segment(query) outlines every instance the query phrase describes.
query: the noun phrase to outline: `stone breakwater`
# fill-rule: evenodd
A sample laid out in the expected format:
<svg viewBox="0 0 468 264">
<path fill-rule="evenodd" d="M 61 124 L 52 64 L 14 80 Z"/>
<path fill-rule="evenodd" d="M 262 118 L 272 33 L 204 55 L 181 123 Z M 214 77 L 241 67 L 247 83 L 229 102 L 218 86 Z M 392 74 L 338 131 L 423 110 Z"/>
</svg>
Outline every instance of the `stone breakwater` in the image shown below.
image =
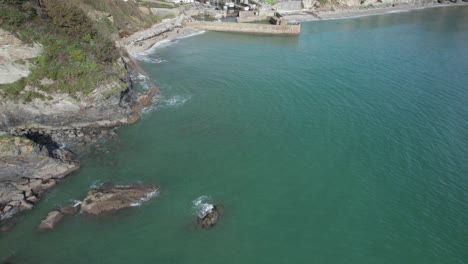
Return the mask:
<svg viewBox="0 0 468 264">
<path fill-rule="evenodd" d="M 218 22 L 198 22 L 191 22 L 186 24 L 186 26 L 192 28 L 200 30 L 218 31 L 225 32 L 249 33 L 256 34 L 286 35 L 296 35 L 300 34 L 301 26 L 300 24 L 288 25 L 280 25 L 258 24 L 253 24 Z"/>
</svg>

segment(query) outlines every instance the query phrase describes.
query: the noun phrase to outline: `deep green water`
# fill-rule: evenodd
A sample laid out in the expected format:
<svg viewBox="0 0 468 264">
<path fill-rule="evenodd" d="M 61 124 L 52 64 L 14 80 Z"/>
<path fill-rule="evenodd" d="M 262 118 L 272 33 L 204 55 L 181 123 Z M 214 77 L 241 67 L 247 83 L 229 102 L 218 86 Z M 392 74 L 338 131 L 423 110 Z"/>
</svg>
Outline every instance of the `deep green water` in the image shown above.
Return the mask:
<svg viewBox="0 0 468 264">
<path fill-rule="evenodd" d="M 468 7 L 452 7 L 353 19 L 304 23 L 300 37 L 278 37 L 207 33 L 158 48 L 141 63 L 162 90 L 161 102 L 138 123 L 118 130 L 119 138 L 107 143 L 104 151 L 94 151 L 83 156 L 83 168 L 48 193 L 34 211 L 23 216 L 15 230 L 0 237 L 0 259 L 10 258 L 15 263 L 224 263 L 468 263 Z M 68 200 L 83 198 L 90 186 L 107 181 L 123 184 L 138 181 L 160 185 L 160 196 L 136 208 L 100 219 L 81 216 L 65 220 L 54 232 L 42 233 L 35 231 L 39 221 L 49 211 Z M 192 200 L 205 194 L 226 207 L 218 226 L 209 231 L 197 229 L 192 212 Z"/>
</svg>

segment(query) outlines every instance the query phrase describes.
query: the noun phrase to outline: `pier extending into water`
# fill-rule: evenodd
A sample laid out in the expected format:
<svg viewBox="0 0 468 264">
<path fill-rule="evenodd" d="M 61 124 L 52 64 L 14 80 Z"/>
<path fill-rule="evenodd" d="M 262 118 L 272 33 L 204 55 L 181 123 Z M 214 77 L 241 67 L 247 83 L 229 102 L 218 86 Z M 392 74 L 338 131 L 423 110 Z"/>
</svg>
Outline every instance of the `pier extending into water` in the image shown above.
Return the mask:
<svg viewBox="0 0 468 264">
<path fill-rule="evenodd" d="M 185 26 L 201 30 L 228 32 L 248 33 L 259 34 L 284 35 L 296 35 L 300 34 L 301 24 L 279 25 L 260 24 L 240 23 L 218 22 L 209 22 L 195 21 L 188 24 Z"/>
</svg>

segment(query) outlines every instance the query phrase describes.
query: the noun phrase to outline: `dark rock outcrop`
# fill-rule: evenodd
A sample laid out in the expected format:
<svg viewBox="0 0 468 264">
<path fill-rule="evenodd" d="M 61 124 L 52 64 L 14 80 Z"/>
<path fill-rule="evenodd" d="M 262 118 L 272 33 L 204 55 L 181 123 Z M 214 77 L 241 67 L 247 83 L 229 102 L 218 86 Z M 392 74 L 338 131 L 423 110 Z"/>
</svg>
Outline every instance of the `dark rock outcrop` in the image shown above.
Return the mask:
<svg viewBox="0 0 468 264">
<path fill-rule="evenodd" d="M 72 216 L 77 214 L 80 210 L 80 203 L 76 204 L 66 203 L 68 204 L 63 205 L 59 210 L 62 214 Z"/>
<path fill-rule="evenodd" d="M 221 214 L 221 209 L 220 205 L 213 205 L 213 207 L 208 211 L 206 213 L 203 217 L 198 216 L 197 219 L 197 223 L 203 228 L 210 228 L 214 226 L 217 222 L 219 218 L 220 212 Z"/>
<path fill-rule="evenodd" d="M 66 216 L 71 216 L 75 215 L 79 212 L 80 208 L 80 203 L 74 203 L 76 204 L 68 203 L 64 205 L 60 208 L 60 209 L 49 212 L 47 216 L 42 220 L 38 227 L 39 230 L 50 230 L 54 229 L 57 224 L 62 221 L 62 219 Z"/>
<path fill-rule="evenodd" d="M 108 213 L 131 207 L 140 205 L 142 201 L 147 200 L 157 194 L 158 187 L 139 184 L 132 184 L 134 185 L 122 186 L 105 186 L 89 191 L 87 195 L 84 199 L 81 205 L 81 211 L 93 215 L 99 215 L 104 213 Z"/>
</svg>

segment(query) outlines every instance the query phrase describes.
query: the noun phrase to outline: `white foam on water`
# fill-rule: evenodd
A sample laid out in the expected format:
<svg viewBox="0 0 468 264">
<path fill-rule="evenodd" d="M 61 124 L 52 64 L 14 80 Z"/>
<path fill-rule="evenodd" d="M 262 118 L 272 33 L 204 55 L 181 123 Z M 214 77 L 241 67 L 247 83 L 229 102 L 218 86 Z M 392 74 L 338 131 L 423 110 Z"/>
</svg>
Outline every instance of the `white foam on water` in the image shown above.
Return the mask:
<svg viewBox="0 0 468 264">
<path fill-rule="evenodd" d="M 134 58 L 142 61 L 149 62 L 154 62 L 153 60 L 156 58 L 151 58 L 150 55 L 154 53 L 155 50 L 170 46 L 171 45 L 175 44 L 179 41 L 176 39 L 173 40 L 164 40 L 160 41 L 155 44 L 150 48 L 144 51 L 140 52 L 136 52 L 131 54 Z"/>
<path fill-rule="evenodd" d="M 142 112 L 143 116 L 156 110 L 166 108 L 170 108 L 179 107 L 181 106 L 191 99 L 191 95 L 176 95 L 169 98 L 165 98 L 162 96 L 156 96 L 154 97 L 152 106 L 144 108 Z"/>
<path fill-rule="evenodd" d="M 141 81 L 143 81 L 148 79 L 150 78 L 140 73 L 135 73 L 137 74 L 132 74 L 131 78 L 134 80 Z"/>
<path fill-rule="evenodd" d="M 393 10 L 391 11 L 385 12 L 389 14 L 396 13 L 400 13 L 409 12 L 412 10 Z"/>
<path fill-rule="evenodd" d="M 72 200 L 73 204 L 73 207 L 76 207 L 82 204 L 82 201 L 76 200 Z"/>
<path fill-rule="evenodd" d="M 214 206 L 214 205 L 208 202 L 212 199 L 208 196 L 201 196 L 196 199 L 192 201 L 193 207 L 192 205 L 193 214 L 200 218 L 204 218 L 207 214 L 213 210 Z"/>
<path fill-rule="evenodd" d="M 156 58 L 152 57 L 149 55 L 142 56 L 138 55 L 138 57 L 136 57 L 138 60 L 143 61 L 149 63 L 159 64 L 160 63 L 167 62 L 167 60 L 161 59 Z"/>
<path fill-rule="evenodd" d="M 102 180 L 99 180 L 95 181 L 90 185 L 90 189 L 96 189 L 102 186 L 104 182 Z"/>
<path fill-rule="evenodd" d="M 133 73 L 131 77 L 132 81 L 138 83 L 143 89 L 147 90 L 150 88 L 150 84 L 149 83 L 150 79 L 149 77 L 144 75 L 140 73 Z"/>
<path fill-rule="evenodd" d="M 18 208 L 14 208 L 9 211 L 3 214 L 0 214 L 0 220 L 2 220 L 10 218 L 17 212 L 18 212 Z"/>
<path fill-rule="evenodd" d="M 152 112 L 156 110 L 158 108 L 158 104 L 161 100 L 162 97 L 158 94 L 153 97 L 151 106 L 146 107 L 142 110 L 141 115 L 142 118 L 144 118 L 147 114 Z"/>
<path fill-rule="evenodd" d="M 134 203 L 130 204 L 130 206 L 135 207 L 141 206 L 141 204 L 145 202 L 150 200 L 152 198 L 158 195 L 159 195 L 159 189 L 157 189 L 152 192 L 148 193 L 145 197 L 141 198 L 139 202 Z"/>
<path fill-rule="evenodd" d="M 162 101 L 163 105 L 169 107 L 175 107 L 183 105 L 186 102 L 191 99 L 191 96 L 189 95 L 176 95 Z"/>
<path fill-rule="evenodd" d="M 207 31 L 196 31 L 196 32 L 183 36 L 177 39 L 183 39 L 199 35 L 203 34 Z"/>
</svg>

